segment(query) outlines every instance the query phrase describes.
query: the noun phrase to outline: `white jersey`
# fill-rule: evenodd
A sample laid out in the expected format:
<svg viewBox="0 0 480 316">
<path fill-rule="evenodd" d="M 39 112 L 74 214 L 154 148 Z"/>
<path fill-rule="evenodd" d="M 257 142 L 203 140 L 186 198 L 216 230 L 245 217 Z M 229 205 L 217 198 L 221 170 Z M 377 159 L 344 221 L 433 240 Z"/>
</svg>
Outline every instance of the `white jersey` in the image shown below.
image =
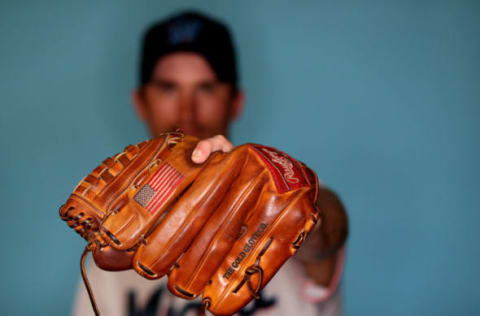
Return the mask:
<svg viewBox="0 0 480 316">
<path fill-rule="evenodd" d="M 100 270 L 95 264 L 90 263 L 86 271 L 99 308 L 103 316 L 190 316 L 199 315 L 201 304 L 200 299 L 190 301 L 173 296 L 168 290 L 166 284 L 166 277 L 154 281 L 145 279 L 132 270 L 117 272 L 111 272 Z M 315 284 L 305 276 L 302 264 L 294 258 L 287 261 L 262 291 L 259 300 L 254 300 L 236 315 L 240 316 L 248 315 L 263 316 L 269 315 L 282 316 L 301 315 L 305 316 L 316 315 L 326 316 L 341 315 L 341 296 L 338 289 L 344 262 L 344 249 L 338 252 L 336 268 L 331 283 L 327 288 Z M 80 280 L 73 308 L 73 316 L 83 316 L 94 315 L 87 293 L 82 282 Z"/>
</svg>

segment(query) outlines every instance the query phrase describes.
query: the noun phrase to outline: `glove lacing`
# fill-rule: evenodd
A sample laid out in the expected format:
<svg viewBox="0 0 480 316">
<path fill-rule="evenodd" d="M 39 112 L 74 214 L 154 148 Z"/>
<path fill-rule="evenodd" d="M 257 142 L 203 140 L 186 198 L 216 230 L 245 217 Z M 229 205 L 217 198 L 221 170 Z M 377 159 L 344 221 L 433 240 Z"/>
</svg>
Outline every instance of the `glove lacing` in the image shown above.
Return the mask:
<svg viewBox="0 0 480 316">
<path fill-rule="evenodd" d="M 260 260 L 267 250 L 273 241 L 273 236 L 267 242 L 264 247 L 258 255 L 256 259 L 254 264 L 248 267 L 245 271 L 245 275 L 243 279 L 233 291 L 233 293 L 237 293 L 244 284 L 247 283 L 247 286 L 250 292 L 255 299 L 260 299 L 259 293 L 263 280 L 264 272 L 260 265 Z M 206 316 L 206 311 L 211 305 L 211 300 L 208 296 L 202 299 L 202 305 L 200 313 L 200 316 Z M 255 287 L 252 285 L 252 281 L 251 277 L 258 272 L 258 281 Z"/>
<path fill-rule="evenodd" d="M 91 286 L 87 277 L 85 269 L 85 260 L 88 254 L 88 252 L 92 251 L 94 246 L 93 245 L 91 241 L 90 243 L 88 243 L 83 252 L 80 261 L 80 265 L 82 278 L 88 293 L 90 300 L 91 303 L 96 316 L 99 316 L 100 314 L 99 310 L 97 305 L 92 291 Z"/>
<path fill-rule="evenodd" d="M 81 236 L 86 239 L 88 234 L 91 230 L 94 225 L 94 219 L 89 215 L 81 211 L 75 209 L 75 207 L 71 206 L 67 210 L 64 214 L 61 214 L 61 218 L 72 228 Z M 61 211 L 64 206 L 63 204 L 60 208 Z"/>
</svg>

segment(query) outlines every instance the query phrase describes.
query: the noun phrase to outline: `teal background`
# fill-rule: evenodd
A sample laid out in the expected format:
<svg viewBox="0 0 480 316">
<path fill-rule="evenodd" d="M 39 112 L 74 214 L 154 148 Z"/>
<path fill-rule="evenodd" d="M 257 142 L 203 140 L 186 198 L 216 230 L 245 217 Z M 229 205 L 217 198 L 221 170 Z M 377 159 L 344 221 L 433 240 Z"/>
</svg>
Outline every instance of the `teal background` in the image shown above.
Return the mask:
<svg viewBox="0 0 480 316">
<path fill-rule="evenodd" d="M 84 242 L 59 219 L 57 210 L 80 179 L 106 157 L 148 136 L 131 108 L 130 95 L 136 83 L 136 71 L 140 34 L 148 24 L 181 8 L 199 8 L 230 23 L 238 47 L 242 84 L 248 94 L 244 116 L 233 126 L 231 137 L 235 143 L 258 142 L 279 147 L 312 166 L 323 180 L 340 194 L 349 212 L 351 228 L 343 287 L 347 315 L 474 315 L 479 313 L 480 217 L 479 201 L 480 175 L 480 1 L 299 1 L 294 5 L 289 1 L 2 1 L 0 5 L 0 166 L 1 238 L 2 242 L 0 315 L 68 315 L 79 274 L 78 261 Z"/>
</svg>

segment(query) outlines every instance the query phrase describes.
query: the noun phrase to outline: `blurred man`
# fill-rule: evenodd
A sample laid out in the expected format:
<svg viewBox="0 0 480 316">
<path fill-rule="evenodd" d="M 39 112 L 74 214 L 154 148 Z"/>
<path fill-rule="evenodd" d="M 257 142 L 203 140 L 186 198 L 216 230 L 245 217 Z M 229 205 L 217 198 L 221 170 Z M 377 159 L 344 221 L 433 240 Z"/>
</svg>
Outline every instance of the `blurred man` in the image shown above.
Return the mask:
<svg viewBox="0 0 480 316">
<path fill-rule="evenodd" d="M 139 88 L 133 93 L 133 102 L 138 115 L 146 124 L 153 137 L 178 126 L 186 133 L 203 139 L 193 153 L 192 159 L 199 163 L 203 162 L 213 150 L 229 151 L 234 147 L 227 139 L 229 124 L 241 114 L 245 96 L 238 86 L 235 54 L 230 33 L 223 24 L 199 14 L 190 12 L 176 16 L 150 28 L 144 37 Z M 287 262 L 261 293 L 260 299 L 251 303 L 238 314 L 242 315 L 339 315 L 340 303 L 337 289 L 343 265 L 343 245 L 347 233 L 346 216 L 339 201 L 331 191 L 322 188 L 321 193 L 322 225 L 315 230 L 296 256 Z M 189 301 L 175 297 L 168 292 L 165 278 L 155 281 L 146 280 L 133 271 L 109 272 L 99 270 L 95 265 L 91 264 L 88 272 L 102 315 L 126 315 L 130 316 L 163 315 L 198 315 L 201 305 L 200 301 Z M 93 314 L 86 292 L 82 284 L 79 288 L 74 310 L 75 315 L 88 315 Z"/>
</svg>

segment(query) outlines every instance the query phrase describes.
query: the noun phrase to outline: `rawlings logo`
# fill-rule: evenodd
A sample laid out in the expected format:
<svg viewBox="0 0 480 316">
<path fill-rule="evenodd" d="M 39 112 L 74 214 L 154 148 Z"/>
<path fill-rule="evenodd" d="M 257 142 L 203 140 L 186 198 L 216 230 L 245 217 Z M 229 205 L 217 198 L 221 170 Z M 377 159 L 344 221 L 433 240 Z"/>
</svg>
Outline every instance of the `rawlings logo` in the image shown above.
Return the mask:
<svg viewBox="0 0 480 316">
<path fill-rule="evenodd" d="M 298 189 L 310 184 L 305 174 L 304 166 L 288 155 L 271 147 L 255 144 L 250 144 L 250 146 L 258 155 L 270 172 L 275 183 L 277 189 L 280 194 L 291 190 Z"/>
<path fill-rule="evenodd" d="M 295 184 L 300 182 L 300 181 L 296 176 L 295 178 L 295 173 L 293 169 L 293 165 L 291 161 L 287 158 L 278 154 L 278 153 L 270 150 L 266 148 L 262 148 L 262 150 L 270 156 L 271 160 L 281 166 L 284 170 L 284 175 L 286 179 L 289 183 L 293 183 Z"/>
</svg>

